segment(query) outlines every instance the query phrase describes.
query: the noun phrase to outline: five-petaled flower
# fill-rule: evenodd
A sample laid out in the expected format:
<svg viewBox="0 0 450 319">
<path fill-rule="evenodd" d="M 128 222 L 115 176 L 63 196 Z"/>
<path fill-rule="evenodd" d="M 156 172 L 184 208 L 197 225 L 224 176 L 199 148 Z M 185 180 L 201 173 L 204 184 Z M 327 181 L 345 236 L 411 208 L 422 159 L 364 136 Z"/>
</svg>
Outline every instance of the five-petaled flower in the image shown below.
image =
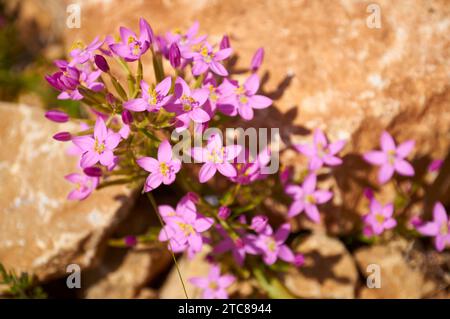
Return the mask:
<svg viewBox="0 0 450 319">
<path fill-rule="evenodd" d="M 417 227 L 418 232 L 426 236 L 430 236 L 435 237 L 435 246 L 437 250 L 441 252 L 445 249 L 446 245 L 450 245 L 450 221 L 448 217 L 445 209 L 443 205 L 439 202 L 437 202 L 434 207 L 433 212 L 433 221 L 424 224 Z"/>
<path fill-rule="evenodd" d="M 199 52 L 192 53 L 193 60 L 193 64 L 192 71 L 193 75 L 197 76 L 204 73 L 209 70 L 220 76 L 228 76 L 228 72 L 224 66 L 219 62 L 226 59 L 230 56 L 232 52 L 231 48 L 222 49 L 214 53 L 213 47 L 206 42 L 201 48 Z"/>
<path fill-rule="evenodd" d="M 267 265 L 271 265 L 275 263 L 278 258 L 290 263 L 294 263 L 295 259 L 295 256 L 289 247 L 284 243 L 288 237 L 290 233 L 290 225 L 287 223 L 280 226 L 274 234 L 272 229 L 269 225 L 265 228 L 263 232 L 259 233 L 257 238 L 254 243 L 259 252 L 263 256 L 263 260 Z"/>
<path fill-rule="evenodd" d="M 109 166 L 113 164 L 114 160 L 114 156 L 113 152 L 119 143 L 121 139 L 120 135 L 107 128 L 103 119 L 99 116 L 96 120 L 93 137 L 92 135 L 73 137 L 72 142 L 81 149 L 82 155 L 80 165 L 83 168 L 92 166 L 99 162 L 105 166 Z"/>
<path fill-rule="evenodd" d="M 406 176 L 413 176 L 415 172 L 410 163 L 405 160 L 414 147 L 414 141 L 410 140 L 404 142 L 397 147 L 392 137 L 388 132 L 384 131 L 381 136 L 380 141 L 381 147 L 381 151 L 371 151 L 364 154 L 364 159 L 371 164 L 381 166 L 378 176 L 379 183 L 383 184 L 390 180 L 395 171 L 401 175 Z"/>
<path fill-rule="evenodd" d="M 397 224 L 396 220 L 391 216 L 393 216 L 394 208 L 393 204 L 382 205 L 373 197 L 370 202 L 370 212 L 362 218 L 365 223 L 367 228 L 364 232 L 368 235 L 372 234 L 379 235 L 385 230 L 394 228 Z"/>
<path fill-rule="evenodd" d="M 228 294 L 226 290 L 230 286 L 234 283 L 235 277 L 231 275 L 220 275 L 220 269 L 218 265 L 213 265 L 207 277 L 198 277 L 190 278 L 190 282 L 194 285 L 204 290 L 202 297 L 205 299 L 228 299 Z"/>
<path fill-rule="evenodd" d="M 150 112 L 157 112 L 159 109 L 167 104 L 171 98 L 171 95 L 168 94 L 170 90 L 172 81 L 170 76 L 168 76 L 158 84 L 157 84 L 155 88 L 151 88 L 143 79 L 140 84 L 142 94 L 140 98 L 134 99 L 128 101 L 123 104 L 124 108 L 133 111 L 141 112 L 146 110 Z"/>
<path fill-rule="evenodd" d="M 345 145 L 345 140 L 341 140 L 331 143 L 329 143 L 324 133 L 319 129 L 314 130 L 313 144 L 300 144 L 294 146 L 298 151 L 304 155 L 309 158 L 309 169 L 313 171 L 321 168 L 324 164 L 330 166 L 336 166 L 342 164 L 342 160 L 335 155 L 342 150 Z"/>
<path fill-rule="evenodd" d="M 73 173 L 65 176 L 65 179 L 70 182 L 75 184 L 76 188 L 69 193 L 67 198 L 70 200 L 82 200 L 89 196 L 92 192 L 97 186 L 99 182 L 99 177 L 93 177 L 82 174 Z"/>
<path fill-rule="evenodd" d="M 229 162 L 238 156 L 242 148 L 240 145 L 231 145 L 223 146 L 223 142 L 221 136 L 218 134 L 213 134 L 210 138 L 205 148 L 197 147 L 193 147 L 190 151 L 192 157 L 199 162 L 204 163 L 199 172 L 199 180 L 201 183 L 205 183 L 214 176 L 217 170 L 223 175 L 227 177 L 234 177 L 237 173 L 235 167 Z"/>
<path fill-rule="evenodd" d="M 285 190 L 287 194 L 291 196 L 294 200 L 290 206 L 288 213 L 289 218 L 297 215 L 304 211 L 311 220 L 317 223 L 320 222 L 320 217 L 318 209 L 316 205 L 318 204 L 322 204 L 328 201 L 333 197 L 333 193 L 329 191 L 323 190 L 316 190 L 317 177 L 313 172 L 307 176 L 303 182 L 302 186 L 294 185 L 288 185 Z"/>
<path fill-rule="evenodd" d="M 175 181 L 176 175 L 179 171 L 181 167 L 181 160 L 174 158 L 173 159 L 172 148 L 168 140 L 165 140 L 160 143 L 158 150 L 157 159 L 150 157 L 142 157 L 137 160 L 137 164 L 142 168 L 151 174 L 147 178 L 144 187 L 144 192 L 149 192 L 161 185 L 161 183 L 167 185 L 171 184 Z"/>
<path fill-rule="evenodd" d="M 117 43 L 110 44 L 110 48 L 112 52 L 128 61 L 134 61 L 139 59 L 149 48 L 152 43 L 153 39 L 153 32 L 150 26 L 145 19 L 141 18 L 139 23 L 140 27 L 140 36 L 138 37 L 134 32 L 129 29 L 124 27 L 120 27 L 121 42 Z"/>
</svg>

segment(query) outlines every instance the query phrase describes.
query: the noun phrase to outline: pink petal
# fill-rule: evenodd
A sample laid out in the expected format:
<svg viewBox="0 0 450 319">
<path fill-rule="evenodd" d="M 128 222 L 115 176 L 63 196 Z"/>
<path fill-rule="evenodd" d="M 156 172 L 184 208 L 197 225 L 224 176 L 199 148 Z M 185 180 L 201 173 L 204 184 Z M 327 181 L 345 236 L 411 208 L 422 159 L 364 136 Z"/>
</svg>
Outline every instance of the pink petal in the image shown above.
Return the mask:
<svg viewBox="0 0 450 319">
<path fill-rule="evenodd" d="M 429 236 L 436 236 L 439 232 L 439 224 L 435 222 L 429 222 L 425 224 L 416 228 L 418 232 L 424 235 Z"/>
<path fill-rule="evenodd" d="M 235 168 L 231 163 L 226 162 L 221 164 L 216 164 L 217 169 L 218 169 L 221 174 L 227 177 L 235 177 L 237 174 L 237 172 Z"/>
<path fill-rule="evenodd" d="M 248 102 L 251 107 L 255 109 L 263 109 L 268 107 L 272 104 L 272 100 L 269 98 L 265 96 L 261 95 L 255 95 L 250 97 L 249 98 L 249 102 Z"/>
<path fill-rule="evenodd" d="M 328 148 L 331 155 L 334 155 L 338 153 L 345 147 L 346 141 L 347 140 L 341 140 L 337 141 L 328 145 Z"/>
<path fill-rule="evenodd" d="M 240 154 L 242 150 L 242 146 L 240 145 L 229 145 L 225 147 L 226 160 L 229 161 L 233 160 L 234 159 Z"/>
<path fill-rule="evenodd" d="M 114 157 L 113 152 L 109 150 L 106 150 L 102 152 L 103 153 L 99 155 L 99 160 L 102 165 L 107 166 L 111 165 L 112 161 L 113 163 Z"/>
<path fill-rule="evenodd" d="M 197 101 L 199 106 L 202 106 L 207 100 L 209 96 L 209 89 L 205 88 L 201 88 L 203 89 L 197 89 L 194 91 L 193 91 L 191 96 Z"/>
<path fill-rule="evenodd" d="M 445 237 L 443 236 L 439 236 L 438 234 L 435 239 L 435 246 L 437 251 L 441 252 L 445 249 L 446 243 Z"/>
<path fill-rule="evenodd" d="M 307 204 L 306 206 L 305 204 L 305 212 L 311 220 L 315 222 L 315 223 L 319 223 L 320 221 L 320 217 L 319 212 L 316 206 L 314 205 Z"/>
<path fill-rule="evenodd" d="M 433 211 L 433 215 L 434 221 L 438 223 L 439 224 L 446 224 L 448 223 L 448 219 L 446 211 L 443 205 L 439 202 L 437 202 L 434 207 Z"/>
<path fill-rule="evenodd" d="M 163 176 L 159 173 L 152 173 L 147 177 L 144 189 L 145 193 L 146 192 L 150 191 L 160 186 L 163 180 Z"/>
<path fill-rule="evenodd" d="M 224 66 L 218 62 L 217 62 L 213 60 L 210 64 L 209 67 L 211 70 L 213 72 L 220 76 L 228 76 L 228 72 Z"/>
<path fill-rule="evenodd" d="M 235 282 L 235 277 L 231 275 L 223 275 L 218 279 L 218 283 L 221 288 L 226 288 L 228 287 Z"/>
<path fill-rule="evenodd" d="M 309 168 L 311 171 L 315 171 L 319 169 L 323 166 L 323 161 L 320 157 L 316 156 L 314 156 L 310 158 L 309 164 Z"/>
<path fill-rule="evenodd" d="M 203 289 L 207 288 L 209 286 L 209 282 L 208 278 L 200 277 L 189 278 L 189 282 L 195 286 L 196 286 Z"/>
<path fill-rule="evenodd" d="M 158 161 L 161 162 L 167 162 L 171 161 L 172 157 L 172 148 L 168 140 L 167 139 L 163 141 L 162 141 L 159 146 L 158 149 Z"/>
<path fill-rule="evenodd" d="M 94 136 L 101 142 L 102 142 L 106 139 L 107 135 L 107 129 L 104 120 L 99 116 L 96 121 L 94 129 Z"/>
<path fill-rule="evenodd" d="M 203 123 L 207 122 L 211 119 L 208 113 L 202 109 L 200 108 L 196 108 L 189 113 L 190 117 L 194 122 L 199 123 Z"/>
<path fill-rule="evenodd" d="M 278 252 L 278 256 L 281 257 L 279 258 L 289 263 L 291 263 L 295 260 L 295 256 L 290 248 L 286 245 L 281 245 Z"/>
<path fill-rule="evenodd" d="M 404 158 L 408 156 L 409 154 L 413 149 L 415 145 L 415 141 L 411 140 L 404 142 L 398 146 L 396 152 L 399 157 Z"/>
<path fill-rule="evenodd" d="M 247 104 L 243 105 L 240 105 L 238 109 L 238 111 L 241 117 L 245 120 L 249 120 L 253 119 L 254 113 L 252 108 Z"/>
<path fill-rule="evenodd" d="M 137 159 L 137 161 L 136 161 L 139 166 L 148 172 L 149 172 L 153 173 L 158 171 L 159 169 L 159 163 L 156 159 L 149 157 L 144 157 Z"/>
<path fill-rule="evenodd" d="M 200 183 L 204 183 L 206 182 L 213 177 L 216 172 L 216 168 L 214 164 L 207 162 L 202 167 L 199 172 L 199 179 Z"/>
<path fill-rule="evenodd" d="M 142 99 L 143 98 L 139 98 L 137 99 L 133 99 L 125 102 L 123 105 L 124 108 L 129 110 L 138 112 L 143 111 L 145 111 L 148 107 L 149 105 L 146 100 Z"/>
<path fill-rule="evenodd" d="M 325 155 L 323 158 L 323 162 L 328 165 L 331 166 L 337 166 L 342 164 L 342 160 L 339 158 L 335 156 L 329 155 Z"/>
<path fill-rule="evenodd" d="M 171 87 L 172 83 L 172 81 L 171 76 L 167 76 L 166 78 L 161 81 L 157 86 L 156 84 L 155 90 L 164 96 L 167 95 Z"/>
<path fill-rule="evenodd" d="M 387 163 L 382 165 L 379 171 L 378 178 L 379 182 L 382 184 L 383 184 L 390 180 L 390 179 L 394 173 L 394 167 L 391 165 Z"/>
<path fill-rule="evenodd" d="M 290 224 L 289 223 L 285 223 L 278 228 L 274 236 L 275 239 L 277 243 L 281 244 L 281 243 L 285 242 L 289 235 L 291 230 Z"/>
<path fill-rule="evenodd" d="M 308 175 L 303 182 L 302 187 L 305 194 L 310 194 L 315 190 L 316 184 L 316 175 L 313 173 L 312 173 Z"/>
<path fill-rule="evenodd" d="M 197 252 L 201 251 L 203 244 L 202 237 L 198 234 L 193 234 L 188 237 L 188 242 L 191 247 L 193 251 Z"/>
<path fill-rule="evenodd" d="M 92 137 L 88 136 L 77 136 L 79 137 L 74 137 L 72 140 L 73 143 L 77 146 L 83 151 L 93 150 L 95 144 L 95 140 Z"/>
<path fill-rule="evenodd" d="M 319 129 L 315 129 L 313 138 L 315 146 L 320 145 L 324 146 L 323 147 L 327 146 L 328 143 L 326 137 L 323 132 L 323 131 Z"/>
<path fill-rule="evenodd" d="M 258 91 L 260 84 L 259 78 L 257 74 L 255 73 L 250 76 L 247 79 L 244 84 L 244 87 L 249 94 L 252 95 L 256 94 L 257 90 Z"/>
<path fill-rule="evenodd" d="M 209 218 L 200 218 L 196 220 L 194 224 L 194 227 L 197 232 L 203 232 L 207 230 L 212 226 L 214 222 L 213 219 Z"/>
<path fill-rule="evenodd" d="M 206 161 L 208 157 L 208 152 L 205 148 L 199 147 L 194 147 L 190 149 L 190 153 L 194 160 L 201 163 L 206 162 Z"/>
<path fill-rule="evenodd" d="M 157 207 L 159 208 L 158 209 L 159 213 L 163 218 L 166 217 L 172 216 L 176 214 L 175 210 L 171 206 L 167 205 L 161 205 Z"/>
<path fill-rule="evenodd" d="M 64 177 L 67 181 L 74 183 L 84 183 L 85 179 L 84 176 L 76 173 L 71 173 L 73 174 L 69 174 Z"/>
<path fill-rule="evenodd" d="M 228 48 L 217 51 L 214 55 L 214 59 L 217 61 L 220 61 L 228 58 L 232 53 L 232 48 Z"/>
<path fill-rule="evenodd" d="M 314 147 L 312 145 L 306 144 L 301 144 L 297 145 L 294 145 L 294 148 L 299 152 L 307 156 L 307 157 L 311 157 L 316 155 L 316 151 Z"/>
<path fill-rule="evenodd" d="M 83 168 L 89 167 L 95 165 L 99 160 L 99 154 L 96 152 L 92 151 L 88 151 L 82 155 L 80 163 L 80 166 Z"/>
<path fill-rule="evenodd" d="M 206 63 L 202 60 L 198 60 L 194 62 L 192 69 L 192 74 L 196 76 L 198 76 L 201 74 L 205 73 L 208 69 L 208 64 Z"/>
<path fill-rule="evenodd" d="M 387 162 L 387 157 L 386 153 L 379 151 L 372 151 L 365 153 L 363 156 L 364 159 L 371 164 L 376 165 L 382 165 Z"/>
<path fill-rule="evenodd" d="M 299 201 L 294 201 L 290 206 L 288 212 L 288 217 L 292 217 L 296 216 L 302 212 L 304 208 L 304 206 L 303 202 Z"/>
<path fill-rule="evenodd" d="M 322 204 L 329 201 L 333 196 L 333 193 L 329 191 L 322 190 L 318 190 L 314 192 L 314 197 L 316 201 L 318 204 Z"/>
<path fill-rule="evenodd" d="M 408 176 L 413 176 L 414 174 L 414 169 L 411 165 L 411 164 L 406 161 L 402 159 L 396 158 L 394 162 L 394 167 L 397 172 L 401 175 Z"/>
<path fill-rule="evenodd" d="M 383 225 L 385 229 L 390 229 L 394 228 L 397 224 L 396 220 L 392 218 L 385 221 Z"/>
<path fill-rule="evenodd" d="M 395 147 L 396 149 L 395 143 L 392 137 L 388 132 L 384 131 L 381 136 L 380 141 L 381 147 L 384 152 L 395 150 Z"/>
<path fill-rule="evenodd" d="M 381 212 L 384 217 L 388 218 L 392 216 L 394 211 L 394 205 L 392 204 L 387 204 L 382 208 Z"/>
<path fill-rule="evenodd" d="M 115 149 L 119 143 L 121 139 L 121 137 L 119 134 L 115 133 L 108 135 L 105 141 L 105 147 L 111 150 Z"/>
</svg>

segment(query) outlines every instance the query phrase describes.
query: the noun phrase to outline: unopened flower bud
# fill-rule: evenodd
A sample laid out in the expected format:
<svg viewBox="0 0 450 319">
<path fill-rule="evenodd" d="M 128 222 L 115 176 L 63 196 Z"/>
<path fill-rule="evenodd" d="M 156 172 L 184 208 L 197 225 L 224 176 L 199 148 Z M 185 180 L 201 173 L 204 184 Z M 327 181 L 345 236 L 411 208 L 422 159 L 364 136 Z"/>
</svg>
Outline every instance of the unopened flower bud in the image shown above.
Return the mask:
<svg viewBox="0 0 450 319">
<path fill-rule="evenodd" d="M 94 61 L 97 67 L 102 71 L 106 73 L 109 72 L 110 69 L 108 64 L 105 58 L 101 55 L 98 55 L 98 54 L 94 56 Z"/>
<path fill-rule="evenodd" d="M 177 68 L 180 66 L 181 62 L 181 54 L 178 46 L 176 43 L 172 43 L 170 46 L 169 51 L 169 60 L 172 67 Z"/>
<path fill-rule="evenodd" d="M 231 214 L 231 209 L 225 206 L 221 206 L 219 209 L 218 213 L 218 217 L 224 220 L 228 218 Z"/>
<path fill-rule="evenodd" d="M 370 200 L 374 198 L 374 194 L 372 189 L 368 188 L 365 188 L 363 192 L 365 197 Z"/>
<path fill-rule="evenodd" d="M 133 121 L 133 117 L 130 111 L 128 110 L 124 110 L 121 115 L 123 123 L 127 125 L 131 124 Z"/>
<path fill-rule="evenodd" d="M 293 262 L 296 267 L 299 267 L 303 265 L 305 260 L 303 255 L 301 254 L 296 254 L 294 260 L 294 262 Z"/>
<path fill-rule="evenodd" d="M 68 132 L 60 132 L 54 135 L 53 134 L 53 139 L 57 140 L 58 141 L 67 142 L 65 141 L 70 141 L 72 138 L 71 134 Z"/>
<path fill-rule="evenodd" d="M 137 240 L 136 236 L 133 236 L 129 235 L 131 236 L 126 236 L 124 239 L 125 245 L 129 247 L 131 247 L 136 246 L 138 241 Z"/>
<path fill-rule="evenodd" d="M 226 35 L 224 35 L 221 40 L 220 45 L 220 49 L 223 50 L 221 49 L 226 49 L 231 47 L 229 37 Z"/>
<path fill-rule="evenodd" d="M 252 59 L 251 64 L 251 69 L 253 72 L 257 71 L 262 64 L 264 57 L 264 50 L 263 48 L 259 48 L 255 53 Z"/>
<path fill-rule="evenodd" d="M 252 220 L 250 228 L 259 233 L 263 231 L 266 227 L 268 223 L 268 218 L 267 216 L 257 215 L 259 216 L 255 216 Z"/>
<path fill-rule="evenodd" d="M 101 177 L 102 175 L 102 170 L 98 167 L 93 166 L 91 167 L 87 167 L 83 169 L 84 173 L 88 176 L 93 177 Z"/>
<path fill-rule="evenodd" d="M 441 167 L 444 161 L 440 159 L 439 159 L 432 161 L 428 167 L 428 171 L 430 172 L 434 172 L 440 170 Z"/>
<path fill-rule="evenodd" d="M 45 117 L 50 120 L 54 122 L 60 123 L 64 123 L 69 121 L 69 115 L 64 112 L 57 110 L 50 110 L 45 113 Z"/>
</svg>

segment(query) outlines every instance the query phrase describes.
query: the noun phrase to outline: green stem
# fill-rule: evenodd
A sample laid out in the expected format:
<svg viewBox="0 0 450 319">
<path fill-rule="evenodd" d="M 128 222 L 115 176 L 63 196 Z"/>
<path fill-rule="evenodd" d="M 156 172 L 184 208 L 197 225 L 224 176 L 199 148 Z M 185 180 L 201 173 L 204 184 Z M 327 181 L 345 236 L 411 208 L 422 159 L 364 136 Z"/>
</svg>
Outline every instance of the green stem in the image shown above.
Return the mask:
<svg viewBox="0 0 450 319">
<path fill-rule="evenodd" d="M 253 268 L 253 273 L 255 277 L 260 285 L 268 294 L 270 298 L 277 299 L 293 299 L 295 298 L 287 289 L 277 278 L 273 276 L 267 277 L 266 275 L 267 271 L 262 264 L 257 266 Z"/>
</svg>

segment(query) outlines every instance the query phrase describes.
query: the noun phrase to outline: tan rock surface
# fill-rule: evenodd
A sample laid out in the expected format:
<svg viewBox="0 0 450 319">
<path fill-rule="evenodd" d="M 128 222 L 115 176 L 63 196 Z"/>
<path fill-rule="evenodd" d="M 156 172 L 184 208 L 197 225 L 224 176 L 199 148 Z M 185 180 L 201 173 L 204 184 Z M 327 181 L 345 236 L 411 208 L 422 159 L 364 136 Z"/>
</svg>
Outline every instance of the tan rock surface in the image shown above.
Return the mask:
<svg viewBox="0 0 450 319">
<path fill-rule="evenodd" d="M 394 243 L 384 246 L 375 246 L 363 248 L 356 251 L 354 255 L 361 273 L 366 276 L 370 274 L 366 271 L 369 264 L 379 265 L 381 278 L 381 288 L 369 288 L 364 285 L 359 291 L 358 298 L 410 298 L 414 299 L 423 297 L 436 289 L 436 284 L 425 277 L 423 271 L 417 267 L 413 266 L 412 262 L 407 259 L 405 254 L 406 248 L 400 247 Z"/>
<path fill-rule="evenodd" d="M 66 274 L 66 265 L 73 263 L 79 264 L 82 269 L 93 265 L 106 237 L 110 234 L 116 225 L 128 212 L 131 205 L 131 191 L 121 186 L 101 189 L 84 201 L 69 201 L 65 198 L 73 186 L 64 180 L 64 175 L 76 171 L 76 159 L 65 154 L 66 146 L 52 139 L 52 135 L 61 130 L 62 126 L 46 120 L 42 110 L 24 105 L 0 104 L 0 176 L 1 183 L 0 188 L 0 260 L 6 268 L 13 268 L 16 272 L 25 271 L 36 274 L 42 280 Z"/>
<path fill-rule="evenodd" d="M 294 249 L 299 252 L 305 255 L 305 264 L 298 269 L 291 269 L 284 277 L 284 282 L 286 286 L 294 295 L 304 298 L 354 298 L 356 285 L 358 277 L 357 269 L 352 257 L 345 247 L 339 240 L 328 237 L 322 234 L 311 234 Z"/>
</svg>

